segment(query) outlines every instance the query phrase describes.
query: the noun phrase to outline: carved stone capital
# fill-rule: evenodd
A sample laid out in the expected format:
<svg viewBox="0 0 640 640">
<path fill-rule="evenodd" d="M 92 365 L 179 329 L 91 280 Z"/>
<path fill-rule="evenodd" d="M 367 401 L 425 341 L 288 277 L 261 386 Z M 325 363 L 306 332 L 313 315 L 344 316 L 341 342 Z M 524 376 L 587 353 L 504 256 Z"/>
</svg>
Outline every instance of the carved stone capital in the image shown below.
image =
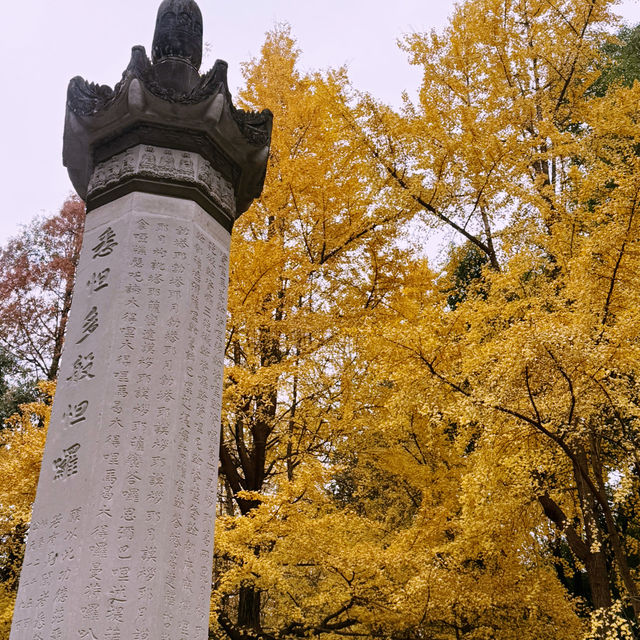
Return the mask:
<svg viewBox="0 0 640 640">
<path fill-rule="evenodd" d="M 230 182 L 205 159 L 198 153 L 142 144 L 138 144 L 96 165 L 88 185 L 87 194 L 87 210 L 89 211 L 131 191 L 140 191 L 193 199 L 197 201 L 226 228 L 230 231 L 236 216 L 236 206 L 234 190 Z"/>
</svg>

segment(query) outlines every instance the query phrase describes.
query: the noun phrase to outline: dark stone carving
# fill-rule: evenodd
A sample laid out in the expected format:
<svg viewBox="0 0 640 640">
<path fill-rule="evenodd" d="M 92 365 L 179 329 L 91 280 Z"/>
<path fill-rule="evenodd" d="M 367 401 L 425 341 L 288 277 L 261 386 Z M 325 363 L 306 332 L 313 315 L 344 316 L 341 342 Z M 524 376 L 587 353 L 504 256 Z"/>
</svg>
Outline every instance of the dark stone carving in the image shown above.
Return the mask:
<svg viewBox="0 0 640 640">
<path fill-rule="evenodd" d="M 192 0 L 164 0 L 158 11 L 152 49 L 152 58 L 154 63 L 168 57 L 178 57 L 188 60 L 198 70 L 202 59 L 202 37 L 203 33 L 202 16 L 198 5 Z"/>
<path fill-rule="evenodd" d="M 227 63 L 219 59 L 204 76 L 198 73 L 202 49 L 202 20 L 199 8 L 193 0 L 164 0 L 159 9 L 153 46 L 153 63 L 148 57 L 143 46 L 133 46 L 130 63 L 114 88 L 89 82 L 79 77 L 72 78 L 68 88 L 63 153 L 63 162 L 80 197 L 87 200 L 87 189 L 96 165 L 138 144 L 166 147 L 180 151 L 198 153 L 233 186 L 236 204 L 236 217 L 246 210 L 254 199 L 260 195 L 263 186 L 272 128 L 272 113 L 267 110 L 260 113 L 242 111 L 234 107 L 227 83 Z"/>
<path fill-rule="evenodd" d="M 108 85 L 98 85 L 94 83 L 90 83 L 79 76 L 77 76 L 71 79 L 68 88 L 68 96 L 73 96 L 73 109 L 75 113 L 85 115 L 99 111 L 113 98 L 114 92 Z"/>
<path fill-rule="evenodd" d="M 167 148 L 162 148 L 146 145 L 138 145 L 97 164 L 88 186 L 88 211 L 94 208 L 135 191 L 140 191 L 194 200 L 217 220 L 226 230 L 231 231 L 236 215 L 235 196 L 230 184 L 219 172 L 212 168 L 211 164 L 198 153 L 182 152 Z"/>
</svg>

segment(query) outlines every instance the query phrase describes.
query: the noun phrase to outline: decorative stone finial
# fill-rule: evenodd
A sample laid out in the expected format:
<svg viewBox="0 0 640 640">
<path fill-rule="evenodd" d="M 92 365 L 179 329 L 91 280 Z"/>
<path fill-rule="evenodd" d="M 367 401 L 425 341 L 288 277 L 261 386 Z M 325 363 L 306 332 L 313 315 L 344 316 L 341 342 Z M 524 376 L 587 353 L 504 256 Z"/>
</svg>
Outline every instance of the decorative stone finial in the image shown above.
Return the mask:
<svg viewBox="0 0 640 640">
<path fill-rule="evenodd" d="M 160 6 L 158 11 L 152 47 L 152 61 L 156 63 L 166 58 L 180 58 L 188 61 L 198 70 L 202 60 L 203 36 L 203 24 L 201 12 L 195 0 L 164 0 Z"/>
<path fill-rule="evenodd" d="M 202 54 L 202 17 L 195 0 L 164 0 L 159 8 L 153 45 L 153 61 L 148 58 L 143 46 L 133 46 L 130 63 L 114 88 L 88 82 L 80 77 L 72 78 L 68 88 L 63 151 L 63 160 L 76 191 L 87 203 L 87 212 L 131 191 L 142 191 L 164 195 L 168 193 L 195 200 L 230 231 L 233 223 L 261 193 L 265 177 L 272 127 L 271 111 L 247 112 L 234 107 L 227 83 L 227 63 L 219 59 L 209 71 L 201 75 L 198 70 Z M 219 186 L 222 181 L 231 185 L 232 193 Z M 157 150 L 157 166 L 150 162 Z"/>
</svg>

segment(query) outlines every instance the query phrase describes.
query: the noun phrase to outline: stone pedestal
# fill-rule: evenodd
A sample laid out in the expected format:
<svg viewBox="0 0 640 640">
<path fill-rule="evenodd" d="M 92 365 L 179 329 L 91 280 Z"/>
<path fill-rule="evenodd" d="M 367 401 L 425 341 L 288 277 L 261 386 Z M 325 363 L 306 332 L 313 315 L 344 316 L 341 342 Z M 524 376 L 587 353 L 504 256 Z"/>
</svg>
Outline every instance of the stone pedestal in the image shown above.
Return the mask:
<svg viewBox="0 0 640 640">
<path fill-rule="evenodd" d="M 63 157 L 75 188 L 87 204 L 87 220 L 55 398 L 11 632 L 11 640 L 204 640 L 207 636 L 212 565 L 230 235 L 234 221 L 260 193 L 265 175 L 271 130 L 271 113 L 246 113 L 233 107 L 226 81 L 226 63 L 219 61 L 202 77 L 198 71 L 202 47 L 202 18 L 194 0 L 163 0 L 159 12 L 151 62 L 142 47 L 134 47 L 130 64 L 114 89 L 74 78 L 69 85 Z"/>
</svg>

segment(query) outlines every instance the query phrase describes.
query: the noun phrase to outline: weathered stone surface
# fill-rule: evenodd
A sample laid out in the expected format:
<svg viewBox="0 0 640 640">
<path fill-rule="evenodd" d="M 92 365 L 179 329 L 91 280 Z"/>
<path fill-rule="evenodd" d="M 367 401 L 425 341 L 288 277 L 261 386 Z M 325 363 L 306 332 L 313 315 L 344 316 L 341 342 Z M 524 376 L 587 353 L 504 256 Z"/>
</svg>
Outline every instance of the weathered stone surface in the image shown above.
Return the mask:
<svg viewBox="0 0 640 640">
<path fill-rule="evenodd" d="M 229 234 L 193 201 L 134 192 L 89 213 L 59 379 L 10 640 L 130 640 L 136 638 L 160 640 L 205 639 L 207 635 L 212 554 L 228 269 Z"/>
<path fill-rule="evenodd" d="M 147 145 L 137 145 L 98 164 L 89 183 L 87 197 L 90 204 L 87 210 L 91 210 L 105 201 L 111 201 L 128 193 L 138 191 L 155 192 L 161 195 L 167 192 L 175 196 L 194 199 L 230 232 L 236 216 L 235 195 L 231 186 L 200 154 Z"/>
<path fill-rule="evenodd" d="M 164 0 L 160 6 L 158 12 L 152 47 L 152 57 L 154 63 L 169 57 L 179 57 L 185 59 L 197 69 L 200 67 L 202 58 L 202 48 L 203 28 L 201 11 L 194 0 Z"/>
</svg>

